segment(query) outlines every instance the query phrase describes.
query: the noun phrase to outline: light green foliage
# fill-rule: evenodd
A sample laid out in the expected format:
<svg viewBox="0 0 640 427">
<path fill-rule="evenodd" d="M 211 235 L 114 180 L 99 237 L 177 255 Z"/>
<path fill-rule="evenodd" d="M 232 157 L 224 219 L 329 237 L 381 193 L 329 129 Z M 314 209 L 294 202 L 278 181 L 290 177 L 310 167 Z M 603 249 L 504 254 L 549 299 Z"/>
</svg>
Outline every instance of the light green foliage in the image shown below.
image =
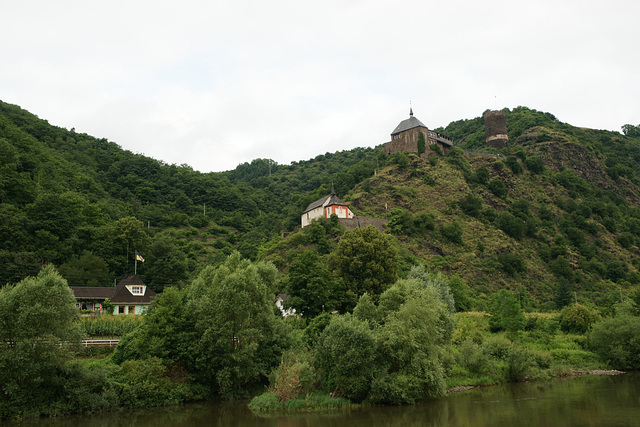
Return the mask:
<svg viewBox="0 0 640 427">
<path fill-rule="evenodd" d="M 491 329 L 495 331 L 504 330 L 509 332 L 513 332 L 522 330 L 526 324 L 526 319 L 521 306 L 513 291 L 502 289 L 491 295 L 489 303 L 489 311 L 491 315 L 490 322 Z"/>
<path fill-rule="evenodd" d="M 579 333 L 583 334 L 586 333 L 590 326 L 601 318 L 597 310 L 591 309 L 581 304 L 572 304 L 574 305 L 567 306 L 563 308 L 559 316 L 560 326 L 562 330 L 566 332 Z"/>
<path fill-rule="evenodd" d="M 619 316 L 612 318 L 607 318 L 595 323 L 592 328 L 588 336 L 589 347 L 613 368 L 627 370 L 640 370 L 640 317 L 632 316 Z"/>
<path fill-rule="evenodd" d="M 135 315 L 116 315 L 118 316 L 103 314 L 105 315 L 94 317 L 83 317 L 80 319 L 82 327 L 86 335 L 92 337 L 119 336 L 132 332 L 142 324 L 144 319 L 143 316 Z"/>
<path fill-rule="evenodd" d="M 0 396 L 0 419 L 17 414 L 17 410 L 23 413 L 38 413 L 44 407 L 62 398 L 63 394 L 64 363 L 72 348 L 78 345 L 82 335 L 78 322 L 78 312 L 75 306 L 75 299 L 66 282 L 52 266 L 47 266 L 35 277 L 26 278 L 16 285 L 8 285 L 0 289 Z"/>
<path fill-rule="evenodd" d="M 345 232 L 338 244 L 337 250 L 330 255 L 330 265 L 339 277 L 344 280 L 354 304 L 358 297 L 366 292 L 375 298 L 397 279 L 397 254 L 388 237 L 380 232 L 373 225 L 365 228 L 358 228 Z"/>
<path fill-rule="evenodd" d="M 312 391 L 316 377 L 314 370 L 312 366 L 311 355 L 307 352 L 296 352 L 290 351 L 284 353 L 279 367 L 272 372 L 270 381 L 271 385 L 270 391 L 276 394 L 279 401 L 284 401 L 294 399 L 303 394 L 306 394 Z"/>
<path fill-rule="evenodd" d="M 361 297 L 353 315 L 334 318 L 315 347 L 317 366 L 323 377 L 323 385 L 327 391 L 337 390 L 345 396 L 358 400 L 366 399 L 371 402 L 396 404 L 410 403 L 427 396 L 437 396 L 444 393 L 445 387 L 443 363 L 441 359 L 443 348 L 450 342 L 455 324 L 455 319 L 452 313 L 454 302 L 442 276 L 430 276 L 422 268 L 415 268 L 410 279 L 400 280 L 381 295 L 377 307 L 367 293 Z M 344 389 L 350 390 L 348 395 Z"/>
</svg>

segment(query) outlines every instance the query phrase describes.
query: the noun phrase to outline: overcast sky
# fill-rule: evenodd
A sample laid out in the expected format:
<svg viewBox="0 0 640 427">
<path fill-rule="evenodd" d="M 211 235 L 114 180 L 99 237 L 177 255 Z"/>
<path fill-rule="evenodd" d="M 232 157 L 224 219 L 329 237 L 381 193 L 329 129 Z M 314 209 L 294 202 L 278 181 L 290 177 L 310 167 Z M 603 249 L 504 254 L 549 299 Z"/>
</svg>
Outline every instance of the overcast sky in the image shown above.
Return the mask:
<svg viewBox="0 0 640 427">
<path fill-rule="evenodd" d="M 270 158 L 282 164 L 312 158 L 319 154 L 384 143 L 399 122 L 408 117 L 410 100 L 416 117 L 432 129 L 454 121 L 480 116 L 484 110 L 522 105 L 554 114 L 559 120 L 578 126 L 619 131 L 623 123 L 640 124 L 640 2 L 636 0 L 464 1 L 364 1 L 352 0 L 188 1 L 58 1 L 0 0 L 0 100 L 20 106 L 55 125 L 114 141 L 126 149 L 170 163 L 185 164 L 203 172 L 228 170 L 256 158 Z"/>
</svg>

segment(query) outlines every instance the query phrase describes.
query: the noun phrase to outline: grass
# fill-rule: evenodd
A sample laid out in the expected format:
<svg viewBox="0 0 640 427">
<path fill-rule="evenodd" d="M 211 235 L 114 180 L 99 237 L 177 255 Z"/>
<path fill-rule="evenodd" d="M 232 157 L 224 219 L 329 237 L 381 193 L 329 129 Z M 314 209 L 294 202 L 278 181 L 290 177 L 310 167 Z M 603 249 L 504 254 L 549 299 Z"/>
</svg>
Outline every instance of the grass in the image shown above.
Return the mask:
<svg viewBox="0 0 640 427">
<path fill-rule="evenodd" d="M 301 397 L 284 401 L 279 401 L 275 393 L 270 392 L 266 392 L 256 397 L 249 403 L 249 408 L 254 411 L 261 412 L 284 411 L 307 412 L 333 410 L 352 409 L 361 406 L 343 398 L 334 398 L 323 392 L 314 392 Z"/>
</svg>

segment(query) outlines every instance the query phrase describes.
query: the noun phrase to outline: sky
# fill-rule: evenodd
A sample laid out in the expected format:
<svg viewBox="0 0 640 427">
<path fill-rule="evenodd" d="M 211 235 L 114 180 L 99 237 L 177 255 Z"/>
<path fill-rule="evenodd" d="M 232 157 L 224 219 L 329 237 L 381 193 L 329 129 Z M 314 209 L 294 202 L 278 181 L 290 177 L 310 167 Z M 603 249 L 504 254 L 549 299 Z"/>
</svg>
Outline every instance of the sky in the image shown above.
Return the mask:
<svg viewBox="0 0 640 427">
<path fill-rule="evenodd" d="M 576 126 L 620 131 L 622 124 L 640 124 L 640 4 L 637 0 L 467 1 L 342 0 L 198 1 L 135 1 L 0 0 L 0 100 L 23 108 L 55 125 L 115 142 L 125 149 L 172 164 L 184 164 L 203 172 L 228 170 L 257 158 L 270 158 L 280 164 L 309 159 L 325 153 L 384 144 L 397 124 L 408 117 L 409 109 L 429 128 L 443 127 L 453 121 L 481 116 L 485 110 L 524 106 L 553 114 L 560 120 Z"/>
</svg>

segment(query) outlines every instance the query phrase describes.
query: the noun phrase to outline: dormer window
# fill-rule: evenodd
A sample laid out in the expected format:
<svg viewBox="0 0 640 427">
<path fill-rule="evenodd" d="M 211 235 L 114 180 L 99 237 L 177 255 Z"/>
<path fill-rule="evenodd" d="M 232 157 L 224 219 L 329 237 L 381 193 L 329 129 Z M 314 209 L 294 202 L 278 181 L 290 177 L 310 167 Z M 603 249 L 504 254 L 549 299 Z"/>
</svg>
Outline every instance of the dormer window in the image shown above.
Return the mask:
<svg viewBox="0 0 640 427">
<path fill-rule="evenodd" d="M 143 295 L 144 291 L 143 287 L 141 286 L 132 286 L 131 289 L 131 293 L 134 295 Z"/>
</svg>

